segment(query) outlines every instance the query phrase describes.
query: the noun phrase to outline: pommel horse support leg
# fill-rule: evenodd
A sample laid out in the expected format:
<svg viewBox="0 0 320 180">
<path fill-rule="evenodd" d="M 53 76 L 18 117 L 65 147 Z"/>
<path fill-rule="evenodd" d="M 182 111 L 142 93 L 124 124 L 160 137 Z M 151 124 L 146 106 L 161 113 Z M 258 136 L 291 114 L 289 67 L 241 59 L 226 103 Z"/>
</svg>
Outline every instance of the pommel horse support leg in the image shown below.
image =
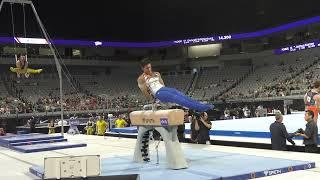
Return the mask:
<svg viewBox="0 0 320 180">
<path fill-rule="evenodd" d="M 158 131 L 161 135 L 163 139 L 165 145 L 166 153 L 166 157 L 169 169 L 183 169 L 189 167 L 184 157 L 184 155 L 177 136 L 177 129 L 178 125 L 182 125 L 184 122 L 184 111 L 179 109 L 170 109 L 168 110 L 159 110 L 155 111 L 151 110 L 141 111 L 135 111 L 130 113 L 130 117 L 132 124 L 138 126 L 138 133 L 136 145 L 133 158 L 135 162 L 146 162 L 150 160 L 149 151 L 149 142 L 150 132 L 154 129 Z"/>
</svg>

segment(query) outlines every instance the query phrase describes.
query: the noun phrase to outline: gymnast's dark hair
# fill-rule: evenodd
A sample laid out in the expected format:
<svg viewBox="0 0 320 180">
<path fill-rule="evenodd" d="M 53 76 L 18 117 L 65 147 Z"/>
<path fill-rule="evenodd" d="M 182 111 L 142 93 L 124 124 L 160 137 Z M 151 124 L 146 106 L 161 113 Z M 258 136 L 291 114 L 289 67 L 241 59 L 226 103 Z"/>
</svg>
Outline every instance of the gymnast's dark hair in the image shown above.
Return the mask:
<svg viewBox="0 0 320 180">
<path fill-rule="evenodd" d="M 201 112 L 200 115 L 202 117 L 204 117 L 206 113 L 207 112 Z"/>
<path fill-rule="evenodd" d="M 140 61 L 140 65 L 142 68 L 147 65 L 151 63 L 150 59 L 148 58 L 144 58 Z"/>
<path fill-rule="evenodd" d="M 26 55 L 22 53 L 18 53 L 17 56 L 18 60 L 21 56 L 25 56 Z"/>
</svg>

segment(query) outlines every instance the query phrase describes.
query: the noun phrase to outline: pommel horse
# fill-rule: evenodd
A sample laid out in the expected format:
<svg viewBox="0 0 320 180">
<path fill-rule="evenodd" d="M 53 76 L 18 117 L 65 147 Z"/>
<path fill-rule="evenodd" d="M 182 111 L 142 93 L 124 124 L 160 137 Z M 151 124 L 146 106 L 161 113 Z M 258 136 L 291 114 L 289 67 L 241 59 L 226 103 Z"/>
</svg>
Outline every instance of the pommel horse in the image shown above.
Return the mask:
<svg viewBox="0 0 320 180">
<path fill-rule="evenodd" d="M 130 113 L 130 117 L 132 125 L 138 126 L 138 134 L 134 154 L 133 161 L 141 163 L 150 161 L 149 144 L 150 132 L 154 129 L 158 131 L 162 137 L 165 145 L 166 152 L 166 156 L 168 168 L 173 169 L 184 169 L 189 167 L 184 157 L 184 155 L 177 136 L 177 129 L 178 125 L 182 125 L 184 122 L 184 111 L 180 109 L 157 110 L 157 104 L 152 104 L 150 105 L 145 105 L 144 108 L 145 109 L 151 106 L 152 110 L 134 111 Z"/>
</svg>

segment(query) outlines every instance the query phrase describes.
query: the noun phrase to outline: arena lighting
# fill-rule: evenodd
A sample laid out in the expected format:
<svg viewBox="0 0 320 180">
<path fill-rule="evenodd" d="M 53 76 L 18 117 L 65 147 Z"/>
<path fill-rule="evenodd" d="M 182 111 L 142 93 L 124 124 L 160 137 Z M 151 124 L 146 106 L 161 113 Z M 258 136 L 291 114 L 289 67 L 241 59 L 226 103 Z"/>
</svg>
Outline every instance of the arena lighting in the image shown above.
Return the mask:
<svg viewBox="0 0 320 180">
<path fill-rule="evenodd" d="M 298 21 L 275 27 L 248 33 L 232 34 L 213 36 L 197 38 L 192 38 L 176 40 L 171 41 L 151 42 L 147 43 L 131 42 L 113 42 L 93 41 L 71 40 L 62 40 L 56 39 L 51 41 L 54 45 L 71 46 L 97 46 L 96 42 L 101 42 L 101 44 L 99 43 L 99 46 L 106 47 L 115 47 L 140 48 L 163 47 L 170 46 L 189 45 L 193 45 L 198 44 L 205 43 L 209 44 L 210 43 L 229 40 L 254 38 L 265 36 L 270 34 L 287 30 L 298 27 L 303 26 L 317 22 L 320 22 L 320 16 L 314 17 Z M 0 37 L 0 43 L 13 43 L 15 38 L 9 37 Z"/>
<path fill-rule="evenodd" d="M 275 49 L 274 52 L 276 54 L 281 54 L 286 53 L 299 51 L 307 49 L 311 49 L 313 48 L 320 47 L 320 40 L 315 41 L 307 43 L 294 45 L 293 45 L 285 47 L 283 47 L 279 49 Z"/>
<path fill-rule="evenodd" d="M 95 46 L 101 46 L 102 44 L 102 42 L 98 41 L 96 41 L 95 44 Z"/>
<path fill-rule="evenodd" d="M 202 57 L 210 57 L 218 55 L 220 55 L 221 47 L 222 49 L 222 44 L 220 43 L 216 43 L 214 44 L 196 45 L 192 46 L 188 46 L 188 57 L 191 58 L 197 58 L 195 59 Z"/>
</svg>

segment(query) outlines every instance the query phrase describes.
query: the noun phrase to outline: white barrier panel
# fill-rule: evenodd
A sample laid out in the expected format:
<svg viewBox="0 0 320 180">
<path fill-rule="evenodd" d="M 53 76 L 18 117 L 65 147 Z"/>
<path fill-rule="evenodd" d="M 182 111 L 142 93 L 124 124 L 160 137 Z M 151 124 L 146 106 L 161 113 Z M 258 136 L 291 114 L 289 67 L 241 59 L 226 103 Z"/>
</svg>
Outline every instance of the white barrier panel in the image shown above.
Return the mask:
<svg viewBox="0 0 320 180">
<path fill-rule="evenodd" d="M 89 155 L 87 156 L 77 156 L 55 157 L 48 157 L 44 159 L 44 179 L 52 179 L 71 178 L 82 177 L 99 176 L 100 174 L 100 156 L 98 155 Z"/>
</svg>

